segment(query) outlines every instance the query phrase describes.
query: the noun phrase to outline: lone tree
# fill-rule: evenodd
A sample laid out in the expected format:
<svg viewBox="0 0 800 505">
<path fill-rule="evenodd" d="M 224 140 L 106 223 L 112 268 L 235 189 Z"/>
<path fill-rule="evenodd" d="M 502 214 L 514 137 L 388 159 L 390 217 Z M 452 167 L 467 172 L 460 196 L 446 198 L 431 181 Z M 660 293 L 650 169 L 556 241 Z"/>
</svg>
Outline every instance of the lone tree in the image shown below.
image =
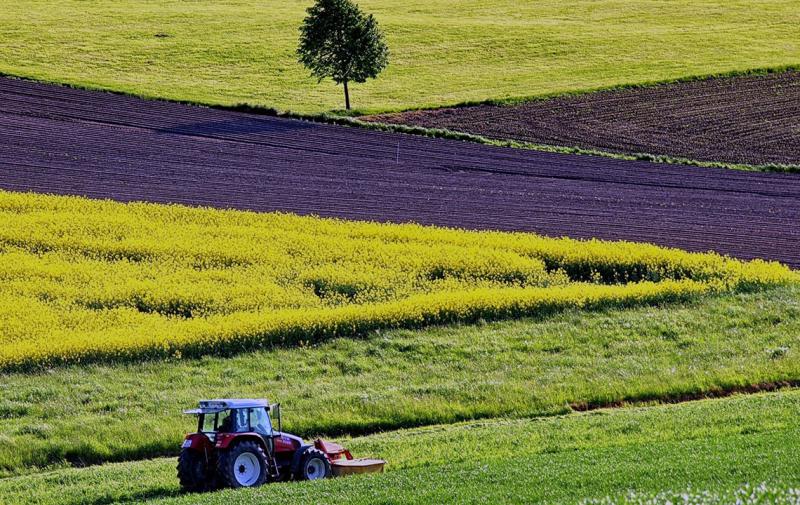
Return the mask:
<svg viewBox="0 0 800 505">
<path fill-rule="evenodd" d="M 373 15 L 363 13 L 356 4 L 349 0 L 318 0 L 307 11 L 307 15 L 300 29 L 301 34 L 298 50 L 299 61 L 321 81 L 330 76 L 335 83 L 343 85 L 346 109 L 350 109 L 348 82 L 364 83 L 368 78 L 375 78 L 388 64 L 388 47 Z"/>
</svg>

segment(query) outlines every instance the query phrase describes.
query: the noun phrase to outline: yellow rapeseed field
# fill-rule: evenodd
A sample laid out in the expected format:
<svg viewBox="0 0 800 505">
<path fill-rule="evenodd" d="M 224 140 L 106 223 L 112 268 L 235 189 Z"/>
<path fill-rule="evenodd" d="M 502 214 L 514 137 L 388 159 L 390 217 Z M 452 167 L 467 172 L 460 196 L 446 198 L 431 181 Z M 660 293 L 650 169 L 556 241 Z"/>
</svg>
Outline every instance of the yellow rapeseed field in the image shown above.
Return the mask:
<svg viewBox="0 0 800 505">
<path fill-rule="evenodd" d="M 279 213 L 258 213 L 139 203 L 132 204 L 0 191 L 0 370 L 27 369 L 87 361 L 228 354 L 269 345 L 308 343 L 337 336 L 356 336 L 375 329 L 541 314 L 572 308 L 591 308 L 667 302 L 714 292 L 756 289 L 797 280 L 796 274 L 780 264 L 760 261 L 743 262 L 712 254 L 695 254 L 643 244 L 546 238 L 524 233 L 477 232 L 410 225 L 352 222 Z"/>
</svg>

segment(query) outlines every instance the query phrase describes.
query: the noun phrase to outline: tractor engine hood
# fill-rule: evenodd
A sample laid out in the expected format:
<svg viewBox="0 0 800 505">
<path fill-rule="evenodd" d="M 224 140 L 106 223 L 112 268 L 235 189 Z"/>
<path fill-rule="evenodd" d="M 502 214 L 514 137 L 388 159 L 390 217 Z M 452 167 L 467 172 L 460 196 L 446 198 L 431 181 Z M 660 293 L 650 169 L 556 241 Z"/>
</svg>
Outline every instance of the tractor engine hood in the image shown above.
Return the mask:
<svg viewBox="0 0 800 505">
<path fill-rule="evenodd" d="M 304 443 L 302 438 L 288 433 L 282 432 L 276 432 L 276 435 L 286 442 L 294 443 L 298 447 L 305 444 Z"/>
</svg>

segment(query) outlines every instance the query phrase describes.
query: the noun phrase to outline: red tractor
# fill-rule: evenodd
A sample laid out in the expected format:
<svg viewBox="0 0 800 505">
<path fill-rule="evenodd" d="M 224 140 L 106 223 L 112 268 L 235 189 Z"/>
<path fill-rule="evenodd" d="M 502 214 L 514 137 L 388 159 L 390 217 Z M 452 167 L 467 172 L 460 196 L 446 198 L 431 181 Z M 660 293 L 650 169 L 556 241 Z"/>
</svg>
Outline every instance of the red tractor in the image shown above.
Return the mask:
<svg viewBox="0 0 800 505">
<path fill-rule="evenodd" d="M 271 481 L 314 480 L 340 475 L 381 471 L 385 462 L 380 460 L 354 459 L 348 450 L 337 444 L 319 439 L 312 444 L 306 443 L 299 437 L 281 431 L 280 404 L 271 404 L 265 400 L 243 399 L 218 399 L 198 402 L 200 408 L 184 411 L 198 416 L 197 432 L 186 435 L 178 461 L 178 477 L 183 488 L 190 491 L 205 491 L 223 487 L 255 487 Z M 277 421 L 277 430 L 273 425 L 273 416 Z"/>
</svg>

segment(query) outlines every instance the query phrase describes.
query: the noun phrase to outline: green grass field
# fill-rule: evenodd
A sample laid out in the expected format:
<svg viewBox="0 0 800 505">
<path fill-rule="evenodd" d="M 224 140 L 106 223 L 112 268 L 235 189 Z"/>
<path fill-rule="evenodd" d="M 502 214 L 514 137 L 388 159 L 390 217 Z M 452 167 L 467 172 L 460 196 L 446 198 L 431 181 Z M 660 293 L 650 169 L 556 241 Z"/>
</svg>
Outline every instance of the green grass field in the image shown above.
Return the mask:
<svg viewBox="0 0 800 505">
<path fill-rule="evenodd" d="M 679 278 L 695 275 L 719 288 L 684 297 L 653 298 L 637 303 L 594 303 L 526 313 L 527 318 L 490 322 L 478 318 L 521 317 L 522 313 L 481 313 L 467 319 L 475 325 L 422 326 L 423 319 L 403 330 L 377 326 L 267 344 L 221 352 L 145 354 L 132 359 L 54 362 L 0 375 L 0 503 L 22 492 L 35 503 L 98 503 L 176 500 L 194 504 L 197 496 L 179 496 L 172 465 L 184 433 L 194 429 L 194 420 L 180 414 L 200 399 L 218 397 L 267 397 L 284 405 L 286 429 L 308 438 L 324 434 L 347 440 L 357 454 L 386 456 L 394 470 L 384 476 L 276 488 L 270 499 L 301 503 L 308 501 L 374 503 L 370 488 L 378 488 L 378 501 L 420 503 L 539 500 L 573 501 L 579 498 L 618 497 L 632 487 L 643 494 L 669 492 L 666 482 L 700 486 L 722 496 L 738 493 L 743 482 L 769 482 L 779 492 L 790 492 L 793 459 L 783 453 L 798 448 L 792 406 L 751 406 L 767 413 L 750 426 L 738 403 L 707 403 L 724 406 L 703 414 L 719 425 L 712 429 L 690 411 L 620 433 L 601 414 L 571 415 L 589 407 L 642 405 L 800 385 L 800 285 L 792 272 L 761 263 L 745 264 L 666 251 L 668 261 L 654 251 L 640 257 L 624 247 L 594 242 L 594 253 L 581 257 L 582 243 L 574 242 L 553 251 L 574 259 L 559 276 L 604 280 L 618 286 L 674 271 Z M 230 233 L 258 215 L 236 215 L 245 220 L 219 224 L 224 241 L 214 246 L 214 233 L 198 234 L 176 207 L 169 209 L 169 219 L 155 223 L 156 206 L 139 205 L 138 213 L 116 218 L 111 204 L 92 221 L 89 213 L 46 213 L 27 220 L 21 211 L 27 198 L 11 201 L 5 236 L 9 244 L 31 244 L 27 257 L 7 245 L 3 283 L 8 290 L 30 294 L 25 303 L 3 303 L 5 352 L 37 331 L 46 336 L 38 346 L 64 345 L 63 323 L 33 313 L 34 304 L 62 300 L 61 309 L 112 279 L 119 288 L 131 283 L 126 268 L 143 268 L 165 250 L 172 266 L 191 243 L 203 246 L 187 265 L 208 266 L 197 258 L 214 258 L 222 264 L 237 251 L 263 254 L 264 263 L 277 270 L 288 255 L 301 266 L 326 265 L 308 256 L 270 254 L 281 240 L 308 253 L 330 250 L 353 260 L 359 251 L 380 251 L 383 241 L 348 244 L 346 234 L 312 235 L 311 220 L 298 227 L 290 217 L 278 231 L 259 242 L 251 230 L 240 242 Z M 220 296 L 229 285 L 244 286 L 242 304 L 257 296 L 260 278 L 248 273 L 206 290 Z M 49 261 L 59 246 L 76 258 L 107 258 L 104 268 L 95 260 L 81 269 Z M 123 317 L 96 334 L 102 341 L 107 331 L 130 330 L 129 338 L 154 332 Z M 448 239 L 488 252 L 494 236 L 468 236 L 454 230 Z M 202 500 L 251 502 L 262 500 L 266 490 L 249 494 L 213 493 Z M 140 277 L 154 282 L 144 290 L 152 296 L 165 286 L 157 267 Z M 424 262 L 435 241 L 403 252 Z M 193 266 L 174 277 L 197 288 Z M 334 262 L 347 272 L 374 272 L 364 265 Z M 563 421 L 569 425 L 542 436 L 536 429 Z M 447 249 L 446 257 L 470 258 L 462 249 Z M 605 474 L 593 471 L 590 461 L 603 461 Z M 410 228 L 400 244 L 424 232 Z M 238 298 L 228 296 L 220 307 L 230 309 Z M 422 432 L 381 432 L 427 426 Z M 497 268 L 507 263 L 493 256 L 487 264 Z M 119 230 L 126 230 L 133 242 L 120 242 Z M 187 317 L 168 309 L 164 319 Z M 582 426 L 580 420 L 599 420 L 599 426 Z M 298 273 L 287 269 L 284 278 L 295 279 Z M 164 455 L 174 459 L 143 462 Z M 583 283 L 575 291 L 595 289 Z M 218 269 L 214 278 L 229 279 Z M 103 240 L 110 226 L 116 233 Z M 623 410 L 628 417 L 641 410 Z M 372 275 L 382 280 L 385 269 Z M 726 479 L 711 478 L 722 471 Z"/>
<path fill-rule="evenodd" d="M 352 87 L 354 107 L 369 112 L 455 104 L 460 102 L 531 96 L 732 71 L 800 63 L 800 12 L 794 0 L 606 0 L 518 2 L 507 0 L 361 0 L 361 6 L 374 14 L 385 29 L 392 54 L 390 68 L 376 81 Z M 244 0 L 233 1 L 121 0 L 7 0 L 0 11 L 0 72 L 33 78 L 165 98 L 220 104 L 246 103 L 302 112 L 318 112 L 343 108 L 342 92 L 329 82 L 319 84 L 294 60 L 298 26 L 310 1 Z"/>
<path fill-rule="evenodd" d="M 679 304 L 593 311 L 571 310 L 538 318 L 388 331 L 234 355 L 65 365 L 21 373 L 0 373 L 0 505 L 103 505 L 113 503 L 203 504 L 598 503 L 800 503 L 800 389 L 792 389 L 800 380 L 800 284 L 759 291 L 709 296 Z M 510 0 L 358 0 L 384 27 L 392 54 L 390 67 L 379 79 L 350 89 L 356 112 L 372 113 L 546 95 L 800 64 L 800 10 L 794 0 L 606 0 L 514 2 Z M 0 8 L 0 74 L 160 98 L 219 105 L 247 104 L 301 113 L 318 113 L 343 109 L 341 90 L 328 81 L 318 84 L 296 61 L 297 28 L 311 0 L 7 0 Z M 389 461 L 386 474 L 195 495 L 181 494 L 173 466 L 180 442 L 195 420 L 180 413 L 203 397 L 265 397 L 282 403 L 285 430 L 309 437 L 325 434 L 345 443 L 358 456 L 382 457 Z M 782 391 L 665 405 L 670 402 L 776 386 Z M 575 412 L 608 405 L 624 407 Z"/>
<path fill-rule="evenodd" d="M 257 352 L 233 357 L 132 364 L 75 366 L 38 373 L 0 375 L 0 475 L 28 473 L 47 467 L 126 460 L 176 453 L 184 432 L 193 430 L 192 420 L 180 414 L 202 397 L 255 396 L 283 402 L 286 429 L 302 435 L 360 433 L 485 418 L 555 415 L 571 412 L 570 404 L 604 405 L 618 401 L 655 401 L 755 384 L 791 380 L 800 376 L 800 361 L 795 357 L 800 345 L 800 286 L 790 286 L 758 293 L 720 296 L 680 305 L 587 313 L 576 310 L 539 320 L 528 319 L 484 324 L 374 333 L 363 339 L 338 339 L 316 346 Z"/>
<path fill-rule="evenodd" d="M 745 396 L 667 406 L 610 410 L 540 419 L 492 420 L 385 433 L 346 441 L 357 452 L 382 457 L 390 461 L 385 474 L 303 483 L 272 484 L 254 490 L 224 491 L 201 495 L 181 495 L 174 474 L 174 459 L 161 459 L 81 469 L 70 469 L 0 480 L 0 496 L 10 504 L 79 504 L 136 503 L 145 500 L 163 504 L 238 504 L 351 503 L 356 504 L 395 503 L 438 504 L 447 502 L 470 503 L 577 503 L 589 500 L 623 501 L 632 489 L 640 496 L 662 495 L 649 503 L 666 503 L 670 495 L 692 492 L 703 498 L 691 503 L 724 503 L 748 482 L 747 493 L 771 499 L 740 503 L 796 503 L 800 461 L 795 457 L 800 448 L 800 391 Z M 753 487 L 768 481 L 768 490 L 753 493 Z"/>
</svg>

